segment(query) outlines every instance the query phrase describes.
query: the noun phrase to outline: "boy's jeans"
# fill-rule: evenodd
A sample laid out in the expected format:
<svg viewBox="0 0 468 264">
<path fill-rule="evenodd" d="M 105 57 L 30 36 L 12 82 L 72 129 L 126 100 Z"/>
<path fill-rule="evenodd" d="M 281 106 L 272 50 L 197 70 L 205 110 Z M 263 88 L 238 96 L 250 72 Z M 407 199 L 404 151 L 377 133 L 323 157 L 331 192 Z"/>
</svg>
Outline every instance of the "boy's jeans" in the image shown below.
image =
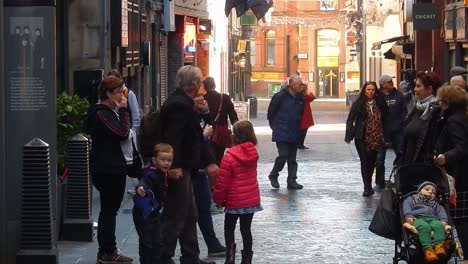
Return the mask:
<svg viewBox="0 0 468 264">
<path fill-rule="evenodd" d="M 156 264 L 161 263 L 160 256 L 160 213 L 156 211 L 150 215 L 145 219 L 140 211 L 135 205 L 132 212 L 134 222 L 137 233 L 139 237 L 139 255 L 141 264 Z"/>
</svg>

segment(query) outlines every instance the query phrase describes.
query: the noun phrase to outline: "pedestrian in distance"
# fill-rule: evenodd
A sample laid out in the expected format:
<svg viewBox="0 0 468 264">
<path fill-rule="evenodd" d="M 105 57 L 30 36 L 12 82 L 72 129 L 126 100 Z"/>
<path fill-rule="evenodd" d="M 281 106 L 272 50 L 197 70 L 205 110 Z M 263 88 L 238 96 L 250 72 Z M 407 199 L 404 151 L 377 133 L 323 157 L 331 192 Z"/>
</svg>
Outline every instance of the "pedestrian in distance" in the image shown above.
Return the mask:
<svg viewBox="0 0 468 264">
<path fill-rule="evenodd" d="M 233 127 L 233 140 L 234 146 L 226 151 L 222 161 L 214 192 L 214 201 L 219 206 L 225 207 L 225 220 L 224 225 L 226 246 L 227 248 L 225 264 L 235 264 L 235 258 L 236 247 L 234 235 L 237 220 L 240 219 L 240 229 L 243 241 L 242 260 L 241 264 L 251 264 L 253 255 L 251 225 L 254 213 L 263 210 L 260 201 L 260 193 L 257 178 L 257 164 L 259 157 L 256 148 L 257 141 L 252 124 L 248 121 L 243 120 L 235 123 Z"/>
<path fill-rule="evenodd" d="M 416 104 L 412 111 L 407 116 L 404 123 L 402 153 L 399 163 L 401 165 L 420 163 L 432 164 L 435 146 L 438 137 L 440 132 L 443 120 L 439 118 L 440 112 L 440 108 L 436 97 L 437 89 L 442 85 L 439 76 L 434 72 L 429 72 L 419 71 L 416 75 L 416 85 L 414 91 L 415 92 Z"/>
<path fill-rule="evenodd" d="M 418 186 L 417 193 L 405 198 L 403 205 L 403 211 L 405 222 L 404 227 L 416 234 L 418 234 L 419 240 L 424 251 L 424 257 L 425 263 L 433 263 L 439 260 L 445 259 L 447 254 L 446 249 L 450 242 L 450 240 L 446 240 L 446 230 L 450 229 L 448 222 L 448 217 L 444 207 L 440 204 L 436 198 L 437 194 L 437 187 L 433 182 L 425 181 Z"/>
<path fill-rule="evenodd" d="M 397 158 L 401 155 L 401 147 L 403 139 L 403 135 L 402 126 L 407 114 L 407 110 L 404 98 L 402 92 L 398 91 L 394 86 L 392 77 L 388 75 L 382 75 L 379 81 L 380 87 L 379 92 L 387 104 L 387 114 L 383 124 L 385 137 L 390 140 L 391 145 L 382 147 L 378 152 L 376 164 L 376 182 L 377 188 L 381 189 L 385 188 L 385 162 L 387 149 L 391 146 Z"/>
<path fill-rule="evenodd" d="M 298 146 L 301 135 L 300 128 L 302 116 L 304 109 L 304 96 L 301 92 L 302 88 L 302 80 L 298 75 L 294 75 L 289 78 L 288 84 L 272 97 L 267 112 L 267 117 L 269 125 L 272 130 L 272 141 L 277 143 L 278 156 L 275 160 L 273 168 L 269 175 L 269 179 L 272 187 L 277 188 L 281 187 L 278 181 L 279 174 L 283 169 L 286 162 L 288 168 L 287 189 L 302 189 L 303 185 L 297 183 L 297 170 L 298 166 L 296 158 Z"/>
<path fill-rule="evenodd" d="M 457 87 L 464 90 L 468 92 L 465 79 L 464 80 L 463 76 L 457 75 L 458 76 L 453 76 L 450 80 L 450 85 Z"/>
<path fill-rule="evenodd" d="M 361 172 L 364 188 L 363 196 L 370 196 L 375 193 L 372 189 L 372 176 L 375 168 L 375 164 L 378 150 L 385 146 L 388 141 L 384 137 L 384 122 L 387 112 L 387 106 L 382 96 L 377 96 L 377 84 L 371 81 L 365 82 L 355 103 L 352 104 L 346 123 L 345 142 L 349 144 L 354 139 L 357 152 L 360 158 Z"/>
<path fill-rule="evenodd" d="M 161 258 L 163 264 L 172 264 L 177 242 L 179 242 L 181 250 L 180 264 L 208 263 L 199 259 L 199 250 L 196 225 L 197 217 L 197 210 L 193 193 L 192 176 L 198 172 L 199 168 L 203 168 L 208 176 L 212 178 L 216 177 L 219 168 L 204 141 L 202 128 L 200 124 L 200 114 L 197 110 L 194 99 L 199 96 L 199 92 L 202 82 L 202 72 L 198 67 L 187 65 L 180 68 L 177 72 L 175 82 L 176 89 L 167 100 L 161 109 L 158 119 L 161 125 L 161 141 L 170 144 L 174 150 L 174 157 L 172 166 L 169 172 L 169 178 L 165 204 L 161 217 Z"/>
<path fill-rule="evenodd" d="M 144 167 L 143 173 L 143 177 L 135 187 L 136 193 L 139 197 L 150 199 L 155 199 L 157 205 L 152 205 L 157 208 L 152 208 L 151 212 L 145 212 L 146 208 L 142 208 L 135 204 L 133 208 L 133 218 L 136 230 L 139 237 L 139 255 L 141 264 L 157 264 L 161 263 L 160 256 L 160 211 L 163 207 L 167 185 L 167 174 L 172 165 L 173 155 L 173 149 L 169 144 L 161 143 L 154 146 L 152 161 Z"/>
<path fill-rule="evenodd" d="M 97 239 L 99 246 L 97 257 L 97 263 L 129 263 L 134 260 L 117 252 L 115 232 L 116 226 L 116 217 L 125 193 L 127 166 L 126 161 L 121 148 L 121 141 L 126 140 L 129 135 L 130 126 L 129 121 L 129 114 L 127 108 L 127 100 L 123 94 L 123 80 L 113 76 L 107 76 L 101 83 L 98 89 L 99 103 L 94 105 L 89 109 L 86 123 L 87 132 L 91 135 L 92 143 L 90 155 L 90 171 L 94 185 L 100 194 L 100 209 L 98 221 Z"/>
<path fill-rule="evenodd" d="M 216 91 L 216 85 L 214 79 L 211 77 L 206 77 L 203 81 L 203 86 L 206 91 L 204 98 L 208 103 L 210 115 L 210 119 L 215 129 L 220 126 L 228 127 L 228 117 L 231 125 L 238 121 L 238 117 L 236 112 L 232 101 L 228 95 L 220 93 Z M 224 154 L 226 147 L 218 144 L 212 143 L 211 146 L 215 154 L 216 160 L 218 165 L 219 165 Z"/>
<path fill-rule="evenodd" d="M 311 106 L 310 105 L 311 102 L 316 99 L 315 94 L 314 96 L 313 92 L 308 92 L 308 88 L 307 84 L 302 83 L 302 92 L 304 96 L 304 109 L 302 114 L 301 125 L 301 135 L 298 146 L 298 149 L 310 149 L 304 145 L 305 140 L 307 133 L 308 128 L 314 125 L 314 123 Z"/>
</svg>

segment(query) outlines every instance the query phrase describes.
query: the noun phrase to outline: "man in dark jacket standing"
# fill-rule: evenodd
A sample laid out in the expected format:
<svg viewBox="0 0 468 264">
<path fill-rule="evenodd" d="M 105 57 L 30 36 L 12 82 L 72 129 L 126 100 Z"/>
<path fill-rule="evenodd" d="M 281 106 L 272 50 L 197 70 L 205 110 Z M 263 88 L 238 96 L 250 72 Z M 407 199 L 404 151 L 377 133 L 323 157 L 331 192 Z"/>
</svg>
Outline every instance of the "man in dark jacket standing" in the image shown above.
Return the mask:
<svg viewBox="0 0 468 264">
<path fill-rule="evenodd" d="M 289 78 L 289 83 L 279 92 L 275 94 L 272 98 L 268 108 L 267 116 L 272 133 L 272 141 L 276 143 L 279 154 L 275 161 L 274 167 L 270 173 L 269 177 L 272 187 L 276 188 L 280 187 L 278 180 L 279 172 L 283 169 L 286 162 L 288 163 L 288 168 L 287 189 L 303 189 L 302 185 L 297 183 L 297 160 L 296 162 L 297 147 L 300 137 L 300 125 L 302 114 L 304 107 L 304 98 L 302 93 L 300 93 L 302 81 L 298 75 L 294 75 Z"/>
<path fill-rule="evenodd" d="M 176 89 L 165 103 L 160 112 L 160 122 L 162 131 L 161 142 L 170 144 L 174 150 L 174 156 L 172 168 L 169 172 L 169 178 L 165 206 L 162 216 L 161 234 L 162 238 L 161 257 L 163 264 L 175 263 L 172 259 L 175 253 L 177 241 L 179 241 L 182 255 L 180 259 L 180 264 L 201 264 L 206 262 L 200 260 L 196 229 L 197 213 L 193 192 L 192 181 L 192 176 L 196 174 L 200 167 L 204 167 L 206 174 L 210 177 L 216 177 L 218 169 L 213 156 L 209 152 L 207 144 L 204 144 L 203 132 L 200 124 L 199 113 L 195 110 L 198 108 L 193 99 L 198 96 L 198 92 L 202 82 L 202 73 L 199 68 L 188 65 L 180 68 L 177 73 L 175 83 Z"/>
<path fill-rule="evenodd" d="M 407 110 L 403 94 L 394 87 L 393 78 L 388 75 L 382 75 L 379 81 L 381 87 L 379 91 L 383 97 L 388 107 L 388 111 L 384 123 L 384 132 L 385 138 L 389 139 L 396 156 L 399 157 L 402 151 L 401 148 L 403 140 L 403 123 L 407 114 Z M 385 162 L 387 147 L 382 147 L 378 153 L 376 163 L 376 183 L 377 187 L 382 189 L 385 188 Z"/>
</svg>

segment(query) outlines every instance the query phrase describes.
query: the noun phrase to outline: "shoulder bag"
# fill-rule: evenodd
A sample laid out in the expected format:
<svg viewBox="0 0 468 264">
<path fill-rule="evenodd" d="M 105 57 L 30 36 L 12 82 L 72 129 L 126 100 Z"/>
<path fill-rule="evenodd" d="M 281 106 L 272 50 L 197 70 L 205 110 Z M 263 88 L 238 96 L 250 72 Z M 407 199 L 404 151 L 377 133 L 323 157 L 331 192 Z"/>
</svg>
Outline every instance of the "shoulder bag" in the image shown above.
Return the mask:
<svg viewBox="0 0 468 264">
<path fill-rule="evenodd" d="M 219 121 L 220 116 L 223 102 L 223 94 L 220 94 L 220 101 L 219 105 L 218 112 L 214 120 L 214 131 L 212 136 L 211 137 L 211 143 L 214 144 L 222 146 L 226 148 L 228 148 L 232 146 L 232 133 L 230 129 L 229 128 L 218 123 Z"/>
</svg>

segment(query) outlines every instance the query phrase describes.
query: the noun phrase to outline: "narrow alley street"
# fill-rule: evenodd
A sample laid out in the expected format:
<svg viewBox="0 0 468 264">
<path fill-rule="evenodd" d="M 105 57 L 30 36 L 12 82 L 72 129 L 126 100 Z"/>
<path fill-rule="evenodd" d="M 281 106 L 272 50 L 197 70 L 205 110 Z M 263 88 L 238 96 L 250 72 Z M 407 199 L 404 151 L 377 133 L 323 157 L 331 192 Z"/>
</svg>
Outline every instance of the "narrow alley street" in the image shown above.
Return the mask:
<svg viewBox="0 0 468 264">
<path fill-rule="evenodd" d="M 393 241 L 381 238 L 373 234 L 367 229 L 379 199 L 379 192 L 369 198 L 362 197 L 362 183 L 357 155 L 354 144 L 347 145 L 344 141 L 344 125 L 347 115 L 346 110 L 340 111 L 322 110 L 312 104 L 316 125 L 309 132 L 305 144 L 310 150 L 298 150 L 298 182 L 304 185 L 304 190 L 292 191 L 286 189 L 286 167 L 280 175 L 279 181 L 282 187 L 278 190 L 272 188 L 267 177 L 273 165 L 276 154 L 276 147 L 271 141 L 271 135 L 266 118 L 267 101 L 259 100 L 258 117 L 251 120 L 254 124 L 259 141 L 258 148 L 260 156 L 258 167 L 258 177 L 264 211 L 255 214 L 252 226 L 254 241 L 254 253 L 253 264 L 276 263 L 284 264 L 331 263 L 392 263 L 394 246 Z M 126 195 L 118 218 L 117 229 L 118 246 L 122 252 L 137 259 L 138 255 L 138 239 L 132 221 L 131 210 L 133 203 L 130 196 Z M 95 262 L 97 247 L 96 241 L 90 243 L 59 241 L 60 263 L 90 264 Z M 215 229 L 219 238 L 224 241 L 223 230 L 224 213 L 213 214 Z M 206 246 L 199 232 L 200 255 L 202 259 L 224 263 L 224 258 L 208 258 Z M 99 198 L 96 192 L 93 201 L 93 216 L 96 222 L 99 206 Z M 240 233 L 237 227 L 236 238 L 238 244 L 237 259 L 240 264 Z M 394 154 L 389 152 L 386 164 L 390 164 Z M 387 166 L 387 178 L 392 167 Z M 173 259 L 179 264 L 177 256 Z"/>
</svg>

